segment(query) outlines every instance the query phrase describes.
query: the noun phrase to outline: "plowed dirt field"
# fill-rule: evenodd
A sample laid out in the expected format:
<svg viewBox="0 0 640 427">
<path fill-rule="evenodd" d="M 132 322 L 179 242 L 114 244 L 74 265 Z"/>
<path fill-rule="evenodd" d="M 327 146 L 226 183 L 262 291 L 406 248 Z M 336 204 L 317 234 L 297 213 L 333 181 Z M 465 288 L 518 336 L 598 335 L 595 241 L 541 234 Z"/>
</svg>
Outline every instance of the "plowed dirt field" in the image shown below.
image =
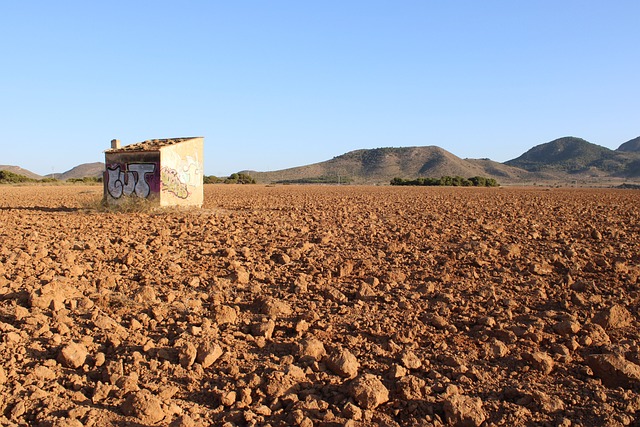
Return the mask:
<svg viewBox="0 0 640 427">
<path fill-rule="evenodd" d="M 243 186 L 205 185 L 205 206 L 200 210 L 117 213 L 100 210 L 101 186 L 0 186 L 0 425 L 83 426 L 254 426 L 442 426 L 534 426 L 640 425 L 640 279 L 640 192 L 632 190 L 431 188 L 307 186 Z"/>
</svg>

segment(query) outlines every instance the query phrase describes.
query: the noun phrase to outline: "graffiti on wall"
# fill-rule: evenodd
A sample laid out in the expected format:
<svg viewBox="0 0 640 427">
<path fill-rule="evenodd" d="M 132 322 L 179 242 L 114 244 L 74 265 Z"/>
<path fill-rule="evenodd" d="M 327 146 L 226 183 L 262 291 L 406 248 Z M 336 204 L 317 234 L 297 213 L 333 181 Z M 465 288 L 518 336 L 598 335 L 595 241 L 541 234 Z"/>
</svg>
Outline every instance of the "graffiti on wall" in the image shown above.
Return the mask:
<svg viewBox="0 0 640 427">
<path fill-rule="evenodd" d="M 189 194 L 187 184 L 181 181 L 178 172 L 175 170 L 164 166 L 161 168 L 161 172 L 162 190 L 170 193 L 179 198 L 184 199 L 188 198 Z"/>
<path fill-rule="evenodd" d="M 169 193 L 176 197 L 183 199 L 187 199 L 190 195 L 193 189 L 201 185 L 202 181 L 202 174 L 200 164 L 197 157 L 187 156 L 185 160 L 178 153 L 166 153 L 166 163 L 174 167 L 162 166 L 161 173 L 162 191 Z"/>
<path fill-rule="evenodd" d="M 117 199 L 124 195 L 129 196 L 134 195 L 141 198 L 147 198 L 151 192 L 151 188 L 145 177 L 149 174 L 153 174 L 156 169 L 156 165 L 152 163 L 131 163 L 124 165 L 124 170 L 121 169 L 121 165 L 107 167 L 106 182 L 107 190 L 110 196 Z"/>
</svg>

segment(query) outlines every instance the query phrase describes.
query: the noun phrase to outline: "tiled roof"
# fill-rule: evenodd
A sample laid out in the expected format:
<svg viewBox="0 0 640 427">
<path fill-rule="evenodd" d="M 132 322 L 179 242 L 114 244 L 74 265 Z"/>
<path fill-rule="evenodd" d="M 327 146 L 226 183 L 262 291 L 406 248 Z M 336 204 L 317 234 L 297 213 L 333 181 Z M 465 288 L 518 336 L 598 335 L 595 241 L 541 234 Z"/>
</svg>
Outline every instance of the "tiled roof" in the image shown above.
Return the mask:
<svg viewBox="0 0 640 427">
<path fill-rule="evenodd" d="M 182 138 L 160 139 L 154 139 L 132 144 L 116 149 L 109 149 L 104 151 L 110 153 L 125 152 L 130 151 L 156 151 L 164 147 L 176 144 L 192 139 L 197 137 L 180 137 Z"/>
</svg>

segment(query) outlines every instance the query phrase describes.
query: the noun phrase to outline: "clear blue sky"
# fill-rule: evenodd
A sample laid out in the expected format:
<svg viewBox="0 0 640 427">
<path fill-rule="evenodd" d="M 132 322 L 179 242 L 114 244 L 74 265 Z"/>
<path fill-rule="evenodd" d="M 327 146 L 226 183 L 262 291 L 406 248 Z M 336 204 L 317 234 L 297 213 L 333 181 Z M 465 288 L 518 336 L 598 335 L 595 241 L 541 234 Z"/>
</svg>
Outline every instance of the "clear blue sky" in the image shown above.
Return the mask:
<svg viewBox="0 0 640 427">
<path fill-rule="evenodd" d="M 67 170 L 79 164 L 104 160 L 103 152 L 114 137 L 128 144 L 148 139 L 187 136 L 205 136 L 205 174 L 224 176 L 243 169 L 268 171 L 314 163 L 360 148 L 437 145 L 463 158 L 488 157 L 499 162 L 515 158 L 533 146 L 570 134 L 613 149 L 640 134 L 640 1 L 544 0 L 525 1 L 499 0 L 442 1 L 438 0 L 206 1 L 8 1 L 0 1 L 0 142 L 0 164 L 18 165 L 42 175 Z"/>
</svg>

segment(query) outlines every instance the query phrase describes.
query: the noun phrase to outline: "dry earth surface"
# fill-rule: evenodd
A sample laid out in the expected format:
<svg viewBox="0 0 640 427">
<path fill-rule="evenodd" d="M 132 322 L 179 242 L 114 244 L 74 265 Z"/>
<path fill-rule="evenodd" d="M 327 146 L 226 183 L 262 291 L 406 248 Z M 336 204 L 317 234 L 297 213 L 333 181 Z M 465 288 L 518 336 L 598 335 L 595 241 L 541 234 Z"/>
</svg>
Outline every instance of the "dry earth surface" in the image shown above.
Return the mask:
<svg viewBox="0 0 640 427">
<path fill-rule="evenodd" d="M 639 330 L 640 198 L 636 190 L 580 190 L 279 186 L 205 186 L 205 206 L 201 210 L 119 213 L 98 210 L 101 187 L 0 187 L 0 426 L 58 426 L 255 426 L 413 426 L 548 425 L 553 426 L 636 425 L 640 424 L 640 350 Z"/>
</svg>

